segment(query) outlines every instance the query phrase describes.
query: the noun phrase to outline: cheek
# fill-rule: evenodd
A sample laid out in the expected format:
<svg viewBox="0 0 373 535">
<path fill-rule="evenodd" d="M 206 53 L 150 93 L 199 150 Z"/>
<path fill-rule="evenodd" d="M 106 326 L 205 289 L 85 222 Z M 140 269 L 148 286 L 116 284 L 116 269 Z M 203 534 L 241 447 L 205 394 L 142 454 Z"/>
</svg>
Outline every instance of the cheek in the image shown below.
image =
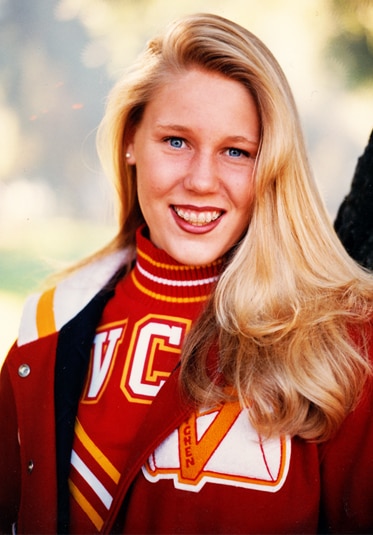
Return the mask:
<svg viewBox="0 0 373 535">
<path fill-rule="evenodd" d="M 145 181 L 138 177 L 137 180 L 137 194 L 139 205 L 145 220 L 147 220 L 149 216 L 149 212 L 151 212 L 152 202 L 151 204 L 152 194 L 149 188 L 149 184 Z"/>
<path fill-rule="evenodd" d="M 157 181 L 155 180 L 147 166 L 139 165 L 137 167 L 137 189 L 140 202 L 142 198 L 147 198 L 153 195 L 156 188 Z"/>
<path fill-rule="evenodd" d="M 156 180 L 144 180 L 138 179 L 137 184 L 137 192 L 139 204 L 144 217 L 148 225 L 151 226 L 154 217 L 159 217 L 164 210 L 164 200 L 165 196 Z"/>
<path fill-rule="evenodd" d="M 239 216 L 237 220 L 237 226 L 240 232 L 245 231 L 249 225 L 251 220 L 254 203 L 254 188 L 251 186 L 249 190 L 241 191 L 241 196 L 237 196 L 238 208 L 238 212 Z"/>
<path fill-rule="evenodd" d="M 248 180 L 243 181 L 236 185 L 234 192 L 234 197 L 236 200 L 236 204 L 243 213 L 251 213 L 253 203 L 254 199 L 254 182 L 252 177 L 250 177 L 248 182 Z"/>
<path fill-rule="evenodd" d="M 152 160 L 151 164 L 141 165 L 137 165 L 137 183 L 138 191 L 144 195 L 155 197 L 160 197 L 164 194 L 168 187 L 168 183 L 167 176 L 162 167 L 153 165 L 154 160 Z"/>
</svg>

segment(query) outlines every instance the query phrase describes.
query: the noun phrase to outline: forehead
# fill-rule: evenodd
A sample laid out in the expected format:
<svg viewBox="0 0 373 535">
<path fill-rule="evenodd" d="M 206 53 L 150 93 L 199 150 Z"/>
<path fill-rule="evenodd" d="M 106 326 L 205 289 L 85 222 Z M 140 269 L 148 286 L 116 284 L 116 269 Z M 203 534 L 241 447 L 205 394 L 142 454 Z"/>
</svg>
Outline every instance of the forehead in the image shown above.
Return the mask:
<svg viewBox="0 0 373 535">
<path fill-rule="evenodd" d="M 198 68 L 192 68 L 183 72 L 170 75 L 162 86 L 154 93 L 153 97 L 144 109 L 143 121 L 162 122 L 174 121 L 193 123 L 206 121 L 212 127 L 220 125 L 229 120 L 235 124 L 258 123 L 258 110 L 254 99 L 248 88 L 242 83 L 232 79 L 220 73 L 205 70 Z"/>
<path fill-rule="evenodd" d="M 237 97 L 240 93 L 241 98 L 242 96 L 252 100 L 253 96 L 247 86 L 242 82 L 236 80 L 217 71 L 208 70 L 198 66 L 193 66 L 179 72 L 170 72 L 165 75 L 158 87 L 154 92 L 153 96 L 150 100 L 150 102 L 168 93 L 179 91 L 183 91 L 183 89 L 188 89 L 188 95 L 194 96 L 196 92 L 198 97 L 204 96 L 200 89 L 205 88 L 209 90 L 209 94 L 219 93 L 222 88 L 229 94 L 233 94 Z M 184 97 L 187 95 L 184 91 Z"/>
</svg>

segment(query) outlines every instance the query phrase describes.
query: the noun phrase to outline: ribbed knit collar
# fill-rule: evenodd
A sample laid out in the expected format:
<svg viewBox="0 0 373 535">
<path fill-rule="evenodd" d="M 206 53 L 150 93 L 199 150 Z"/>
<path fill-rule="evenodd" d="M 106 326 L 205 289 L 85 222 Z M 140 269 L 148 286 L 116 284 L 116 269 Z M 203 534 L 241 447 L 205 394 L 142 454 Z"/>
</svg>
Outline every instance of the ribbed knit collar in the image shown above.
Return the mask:
<svg viewBox="0 0 373 535">
<path fill-rule="evenodd" d="M 171 302 L 197 302 L 206 300 L 210 294 L 219 277 L 223 264 L 223 259 L 219 259 L 209 264 L 201 266 L 185 265 L 181 264 L 176 261 L 164 251 L 155 247 L 146 236 L 147 228 L 143 226 L 138 229 L 136 237 L 137 245 L 136 263 L 131 275 L 133 282 L 142 293 L 159 300 Z"/>
</svg>

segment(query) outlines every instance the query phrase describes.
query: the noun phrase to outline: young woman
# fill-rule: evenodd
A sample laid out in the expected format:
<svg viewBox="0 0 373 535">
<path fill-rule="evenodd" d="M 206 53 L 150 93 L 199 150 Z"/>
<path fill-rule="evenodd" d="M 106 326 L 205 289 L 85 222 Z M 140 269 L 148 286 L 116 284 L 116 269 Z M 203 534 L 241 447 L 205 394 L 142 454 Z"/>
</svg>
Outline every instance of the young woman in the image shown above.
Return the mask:
<svg viewBox="0 0 373 535">
<path fill-rule="evenodd" d="M 170 26 L 162 37 L 152 40 L 137 64 L 112 90 L 97 140 L 105 169 L 116 183 L 120 207 L 118 234 L 109 246 L 74 270 L 45 293 L 31 297 L 26 304 L 18 339 L 2 368 L 0 390 L 0 514 L 2 531 L 24 533 L 262 533 L 371 532 L 373 528 L 372 397 L 372 278 L 349 258 L 336 236 L 311 176 L 293 97 L 279 65 L 261 41 L 239 25 L 214 15 L 200 14 L 182 18 Z"/>
</svg>

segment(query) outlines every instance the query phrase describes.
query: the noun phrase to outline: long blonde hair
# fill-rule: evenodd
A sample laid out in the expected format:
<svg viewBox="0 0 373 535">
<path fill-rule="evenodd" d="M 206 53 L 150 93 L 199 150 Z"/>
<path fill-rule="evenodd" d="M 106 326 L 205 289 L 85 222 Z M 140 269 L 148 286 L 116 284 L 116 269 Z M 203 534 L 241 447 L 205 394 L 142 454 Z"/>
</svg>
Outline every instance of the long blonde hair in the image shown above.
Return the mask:
<svg viewBox="0 0 373 535">
<path fill-rule="evenodd" d="M 197 66 L 208 71 L 218 72 L 243 84 L 255 99 L 261 122 L 261 145 L 255 170 L 255 198 L 251 221 L 246 234 L 236 248 L 217 285 L 214 295 L 187 340 L 182 355 L 181 383 L 188 394 L 198 405 L 210 405 L 238 398 L 249 410 L 251 421 L 264 434 L 287 433 L 313 440 L 325 440 L 332 434 L 357 403 L 363 384 L 371 370 L 366 357 L 366 337 L 353 335 L 371 315 L 373 288 L 371 276 L 350 259 L 337 238 L 316 187 L 309 167 L 295 103 L 285 76 L 272 54 L 258 38 L 237 24 L 216 15 L 198 14 L 184 17 L 171 25 L 162 37 L 152 40 L 136 65 L 117 83 L 109 97 L 106 113 L 98 133 L 98 147 L 104 168 L 116 184 L 119 202 L 119 228 L 117 236 L 105 251 L 134 244 L 136 230 L 143 218 L 137 199 L 135 167 L 125 163 L 126 144 L 140 122 L 145 108 L 157 89 L 167 82 L 173 74 Z M 211 347 L 218 351 L 211 360 Z"/>
</svg>

